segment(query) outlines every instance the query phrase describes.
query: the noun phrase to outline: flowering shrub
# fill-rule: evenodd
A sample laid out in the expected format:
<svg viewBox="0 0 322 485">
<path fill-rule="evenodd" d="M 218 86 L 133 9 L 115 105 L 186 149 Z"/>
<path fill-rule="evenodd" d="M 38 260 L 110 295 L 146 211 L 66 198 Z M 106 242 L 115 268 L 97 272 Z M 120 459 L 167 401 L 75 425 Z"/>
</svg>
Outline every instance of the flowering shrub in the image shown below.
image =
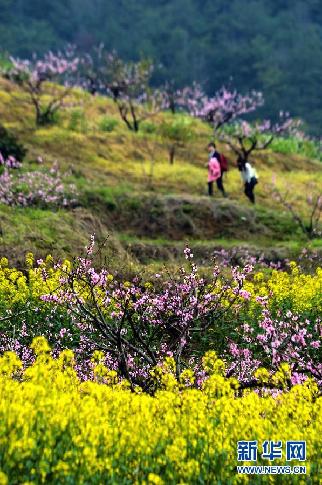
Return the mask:
<svg viewBox="0 0 322 485">
<path fill-rule="evenodd" d="M 6 158 L 5 159 L 0 151 L 0 166 L 11 169 L 18 168 L 22 167 L 21 166 L 21 162 L 18 161 L 14 156 L 10 155 Z"/>
<path fill-rule="evenodd" d="M 262 318 L 253 325 L 246 323 L 235 329 L 239 332 L 237 343 L 231 342 L 228 351 L 232 358 L 229 373 L 237 376 L 241 382 L 245 382 L 250 386 L 249 375 L 255 375 L 255 370 L 264 365 L 271 372 L 277 369 L 281 363 L 290 363 L 290 380 L 292 384 L 305 381 L 308 374 L 315 377 L 320 386 L 322 385 L 321 345 L 322 327 L 320 318 L 313 321 L 306 319 L 301 319 L 298 314 L 293 314 L 290 310 L 284 316 L 281 312 L 278 318 L 274 318 L 264 302 L 263 304 Z M 258 382 L 255 378 L 252 385 L 257 386 Z"/>
<path fill-rule="evenodd" d="M 80 321 L 86 326 L 89 334 L 98 333 L 100 337 L 100 348 L 113 357 L 121 374 L 134 384 L 146 377 L 147 370 L 158 363 L 165 355 L 172 355 L 175 361 L 177 378 L 186 364 L 187 357 L 200 334 L 205 338 L 210 327 L 232 307 L 239 297 L 246 276 L 253 267 L 232 268 L 230 280 L 222 276 L 218 267 L 214 268 L 212 281 L 208 282 L 199 275 L 197 267 L 193 262 L 193 255 L 190 249 L 186 248 L 185 255 L 190 267 L 189 272 L 182 268 L 177 276 L 172 277 L 167 281 L 163 281 L 161 288 L 152 282 L 142 285 L 138 277 L 132 282 L 117 281 L 106 269 L 96 270 L 93 264 L 92 256 L 94 248 L 94 237 L 84 257 L 79 257 L 71 267 L 63 263 L 60 267 L 62 274 L 59 287 L 54 293 L 41 296 L 43 300 L 65 307 Z"/>
<path fill-rule="evenodd" d="M 54 206 L 59 207 L 67 207 L 75 204 L 77 195 L 75 186 L 71 184 L 67 185 L 63 182 L 62 176 L 58 169 L 58 165 L 54 164 L 48 172 L 40 171 L 33 171 L 21 173 L 14 175 L 9 171 L 9 168 L 18 168 L 20 165 L 11 156 L 9 159 L 3 161 L 3 165 L 6 167 L 0 177 L 0 202 L 8 205 L 23 206 L 23 207 L 36 205 L 42 207 Z"/>
<path fill-rule="evenodd" d="M 265 269 L 288 270 L 291 264 L 289 258 L 283 258 L 277 254 L 268 257 L 264 252 L 256 254 L 245 247 L 233 247 L 235 248 L 215 250 L 213 255 L 217 262 L 222 267 L 239 266 L 252 265 L 257 270 L 265 271 Z M 304 247 L 297 257 L 297 266 L 301 273 L 314 273 L 319 266 L 321 261 L 319 250 Z"/>
<path fill-rule="evenodd" d="M 235 321 L 237 325 L 232 329 L 227 352 L 230 356 L 231 365 L 228 375 L 235 375 L 242 382 L 249 384 L 258 385 L 256 380 L 250 380 L 249 376 L 254 374 L 258 367 L 264 366 L 271 372 L 275 371 L 281 363 L 288 363 L 291 369 L 290 384 L 305 380 L 307 375 L 314 376 L 319 384 L 322 385 L 321 349 L 322 325 L 320 316 L 322 308 L 320 295 L 322 282 L 322 274 L 321 269 L 317 269 L 315 276 L 302 274 L 297 265 L 292 261 L 290 265 L 291 273 L 274 270 L 267 281 L 261 271 L 255 274 L 253 282 L 246 282 L 243 295 L 248 303 L 246 307 L 240 309 L 238 317 Z"/>
<path fill-rule="evenodd" d="M 157 275 L 148 283 L 136 278 L 131 282 L 125 282 L 115 277 L 105 269 L 97 270 L 93 264 L 94 239 L 83 256 L 73 262 L 65 261 L 55 265 L 50 257 L 34 266 L 32 256 L 28 257 L 29 270 L 27 275 L 7 267 L 7 262 L 2 259 L 0 272 L 0 351 L 15 350 L 28 366 L 32 361 L 29 346 L 34 336 L 45 335 L 53 347 L 53 356 L 66 348 L 74 350 L 78 375 L 83 379 L 90 379 L 93 375 L 91 356 L 94 350 L 103 351 L 105 364 L 131 383 L 134 388 L 137 384 L 153 392 L 154 385 L 149 371 L 167 358 L 173 358 L 176 378 L 186 371 L 192 372 L 194 387 L 200 388 L 205 378 L 202 368 L 202 358 L 205 351 L 214 350 L 225 361 L 226 376 L 237 378 L 243 388 L 281 387 L 258 379 L 257 369 L 265 367 L 269 380 L 282 364 L 287 364 L 290 374 L 286 384 L 290 387 L 311 377 L 322 387 L 321 364 L 321 303 L 322 269 L 310 274 L 303 274 L 296 264 L 291 261 L 288 271 L 266 269 L 254 272 L 250 266 L 243 270 L 235 268 L 230 270 L 214 268 L 213 278 L 203 279 L 194 264 L 191 251 L 186 249 L 187 267 L 175 275 Z"/>
<path fill-rule="evenodd" d="M 307 440 L 307 462 L 291 461 L 291 465 L 307 465 L 311 483 L 318 484 L 321 473 L 322 400 L 314 383 L 309 381 L 275 397 L 267 395 L 260 397 L 257 393 L 248 391 L 240 397 L 236 396 L 237 382 L 233 379 L 225 379 L 221 362 L 212 353 L 205 356 L 203 366 L 207 376 L 201 390 L 184 389 L 181 382 L 191 380 L 188 373 L 182 374 L 180 381 L 175 378 L 171 361 L 165 362 L 162 369 L 156 367 L 153 379 L 161 381 L 154 397 L 137 390 L 130 392 L 127 381 L 117 382 L 116 373 L 96 361 L 93 382 L 80 382 L 74 370 L 74 357 L 72 351 L 64 351 L 54 360 L 49 355 L 50 347 L 44 338 L 36 338 L 30 349 L 37 357 L 33 365 L 23 371 L 21 362 L 13 352 L 6 353 L 0 360 L 0 446 L 1 466 L 0 479 L 2 484 L 31 483 L 116 483 L 120 484 L 135 483 L 155 484 L 188 483 L 240 483 L 242 478 L 236 473 L 237 457 L 237 440 L 258 440 L 259 444 L 267 440 Z M 285 465 L 285 457 L 271 462 L 260 457 L 257 464 Z M 289 475 L 287 483 L 303 483 L 303 476 Z M 271 483 L 270 476 L 251 479 L 253 483 Z M 286 370 L 281 369 L 276 378 L 283 382 Z"/>
</svg>

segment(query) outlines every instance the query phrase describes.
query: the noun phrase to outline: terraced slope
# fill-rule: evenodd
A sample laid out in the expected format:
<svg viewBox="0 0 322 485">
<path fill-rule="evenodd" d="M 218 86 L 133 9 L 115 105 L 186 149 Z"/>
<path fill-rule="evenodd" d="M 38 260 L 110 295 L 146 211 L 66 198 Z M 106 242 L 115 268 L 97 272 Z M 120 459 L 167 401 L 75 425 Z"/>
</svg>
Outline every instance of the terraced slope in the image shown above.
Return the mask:
<svg viewBox="0 0 322 485">
<path fill-rule="evenodd" d="M 318 160 L 312 160 L 293 153 L 285 154 L 269 151 L 260 154 L 253 160 L 260 175 L 260 184 L 256 187 L 257 205 L 252 207 L 243 194 L 239 174 L 234 165 L 234 155 L 224 146 L 220 146 L 230 160 L 231 168 L 224 181 L 230 198 L 222 199 L 218 193 L 212 200 L 206 196 L 206 146 L 212 135 L 211 128 L 197 120 L 193 121 L 194 141 L 179 149 L 174 165 L 169 165 L 167 144 L 156 133 L 156 128 L 162 119 L 170 115 L 165 113 L 145 124 L 140 134 L 133 134 L 121 123 L 112 101 L 101 97 L 92 97 L 79 89 L 73 92 L 54 126 L 36 129 L 32 109 L 26 95 L 7 81 L 0 80 L 0 121 L 17 135 L 29 150 L 22 170 L 38 169 L 36 159 L 41 155 L 47 168 L 57 159 L 62 171 L 67 173 L 67 178 L 75 183 L 79 194 L 77 208 L 55 211 L 37 208 L 14 208 L 0 204 L 0 253 L 23 265 L 25 251 L 32 251 L 41 257 L 49 252 L 60 256 L 76 254 L 84 245 L 90 233 L 95 232 L 100 237 L 110 234 L 110 246 L 122 261 L 147 263 L 152 259 L 176 258 L 187 241 L 200 249 L 200 254 L 211 252 L 213 247 L 247 247 L 255 253 L 262 251 L 283 255 L 298 251 L 308 243 L 289 213 L 285 212 L 272 197 L 270 185 L 273 177 L 290 192 L 296 207 L 304 215 L 310 183 L 322 186 L 322 163 Z M 102 130 L 107 118 L 119 121 L 112 131 Z M 321 240 L 315 240 L 311 245 L 317 248 L 321 247 Z"/>
</svg>

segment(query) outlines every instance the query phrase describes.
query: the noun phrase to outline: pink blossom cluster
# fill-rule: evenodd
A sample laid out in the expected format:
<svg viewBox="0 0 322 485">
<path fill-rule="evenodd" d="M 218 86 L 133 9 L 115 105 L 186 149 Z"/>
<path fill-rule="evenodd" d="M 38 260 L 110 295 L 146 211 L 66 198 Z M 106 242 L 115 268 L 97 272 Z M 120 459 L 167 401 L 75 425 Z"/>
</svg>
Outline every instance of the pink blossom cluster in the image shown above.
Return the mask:
<svg viewBox="0 0 322 485">
<path fill-rule="evenodd" d="M 258 302 L 262 309 L 261 314 L 257 321 L 250 323 L 244 323 L 237 328 L 238 338 L 229 342 L 227 354 L 231 364 L 228 371 L 229 375 L 234 375 L 242 382 L 248 382 L 250 378 L 259 367 L 268 368 L 272 373 L 277 370 L 280 364 L 289 363 L 291 370 L 291 384 L 302 382 L 309 376 L 314 377 L 320 386 L 322 383 L 321 344 L 322 327 L 320 318 L 312 320 L 289 310 L 285 312 L 279 310 L 275 316 L 269 308 L 267 299 L 258 298 Z"/>
<path fill-rule="evenodd" d="M 245 95 L 240 94 L 236 90 L 230 91 L 224 86 L 211 97 L 207 96 L 199 84 L 195 83 L 190 87 L 184 88 L 178 95 L 178 105 L 188 110 L 191 115 L 198 117 L 212 123 L 215 129 L 216 129 L 229 122 L 246 114 L 254 111 L 263 105 L 264 101 L 262 93 L 253 91 Z"/>
<path fill-rule="evenodd" d="M 50 51 L 43 56 L 45 57 L 38 59 L 35 54 L 31 60 L 23 60 L 11 57 L 12 67 L 8 75 L 13 79 L 24 81 L 25 80 L 36 89 L 39 89 L 41 84 L 46 81 L 56 81 L 66 74 L 73 73 L 77 70 L 79 62 L 79 57 L 74 57 L 72 49 L 69 49 L 65 52 L 59 52 L 56 54 Z"/>
<path fill-rule="evenodd" d="M 7 205 L 24 207 L 36 205 L 43 207 L 51 206 L 60 207 L 68 207 L 77 204 L 77 191 L 73 184 L 65 184 L 56 164 L 54 164 L 48 172 L 42 171 L 33 171 L 16 174 L 12 174 L 7 167 L 0 176 L 0 202 Z"/>
<path fill-rule="evenodd" d="M 295 135 L 299 135 L 299 130 L 302 124 L 301 120 L 294 119 L 289 116 L 289 114 L 284 114 L 282 111 L 280 114 L 279 121 L 275 123 L 272 123 L 271 120 L 263 120 L 259 122 L 251 123 L 243 120 L 234 124 L 233 136 L 237 138 L 238 137 L 245 138 L 254 139 L 260 135 Z"/>
<path fill-rule="evenodd" d="M 213 256 L 215 260 L 223 267 L 228 268 L 235 265 L 240 265 L 242 266 L 251 265 L 255 267 L 268 268 L 273 269 L 280 270 L 284 269 L 288 267 L 289 261 L 287 258 L 279 258 L 276 254 L 276 256 L 265 255 L 263 252 L 257 255 L 250 251 L 246 248 L 240 247 L 242 248 L 222 249 L 213 251 Z"/>
<path fill-rule="evenodd" d="M 60 312 L 60 308 L 56 306 L 42 308 L 28 302 L 23 313 L 23 317 L 19 323 L 19 310 L 17 318 L 15 316 L 15 325 L 19 326 L 19 332 L 11 331 L 11 326 L 7 324 L 5 329 L 0 329 L 0 353 L 7 351 L 11 351 L 16 352 L 23 362 L 24 368 L 29 366 L 35 361 L 35 355 L 30 347 L 33 338 L 43 334 L 49 342 L 52 349 L 52 356 L 57 357 L 62 350 L 69 349 L 73 349 L 75 357 L 75 369 L 81 380 L 92 380 L 94 376 L 93 372 L 94 364 L 92 361 L 92 356 L 98 345 L 86 337 L 83 324 L 79 322 L 75 321 L 72 327 L 70 324 L 70 319 L 67 314 Z M 117 363 L 105 352 L 104 361 L 109 369 L 117 369 Z M 5 313 L 5 317 L 13 313 L 10 309 Z M 94 329 L 87 329 L 90 333 Z"/>
<path fill-rule="evenodd" d="M 20 168 L 22 164 L 18 160 L 17 161 L 15 157 L 11 156 L 5 159 L 3 156 L 1 152 L 0 153 L 0 166 L 2 166 L 9 169 L 13 169 Z"/>
<path fill-rule="evenodd" d="M 74 79 L 79 63 L 79 58 L 74 56 L 73 48 L 69 48 L 64 52 L 59 52 L 55 54 L 51 51 L 45 54 L 43 58 L 38 58 L 35 54 L 31 60 L 24 60 L 11 58 L 11 62 L 12 66 L 4 72 L 5 76 L 20 86 L 29 95 L 31 103 L 35 110 L 36 119 L 35 119 L 37 126 L 52 123 L 56 112 L 62 107 L 65 99 L 69 93 L 72 85 L 74 85 Z M 64 88 L 58 88 L 57 83 L 64 84 Z M 47 85 L 45 90 L 45 83 L 52 83 Z M 46 97 L 42 95 L 46 94 Z"/>
</svg>

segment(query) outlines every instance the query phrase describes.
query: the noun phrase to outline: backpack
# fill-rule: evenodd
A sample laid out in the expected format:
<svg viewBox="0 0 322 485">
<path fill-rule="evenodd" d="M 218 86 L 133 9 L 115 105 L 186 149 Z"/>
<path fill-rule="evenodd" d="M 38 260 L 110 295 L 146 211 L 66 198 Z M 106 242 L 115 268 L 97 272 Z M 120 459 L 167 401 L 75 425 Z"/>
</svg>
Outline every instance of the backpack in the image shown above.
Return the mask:
<svg viewBox="0 0 322 485">
<path fill-rule="evenodd" d="M 222 154 L 220 154 L 219 163 L 220 163 L 221 171 L 223 172 L 227 172 L 228 170 L 228 161 L 226 157 Z"/>
</svg>

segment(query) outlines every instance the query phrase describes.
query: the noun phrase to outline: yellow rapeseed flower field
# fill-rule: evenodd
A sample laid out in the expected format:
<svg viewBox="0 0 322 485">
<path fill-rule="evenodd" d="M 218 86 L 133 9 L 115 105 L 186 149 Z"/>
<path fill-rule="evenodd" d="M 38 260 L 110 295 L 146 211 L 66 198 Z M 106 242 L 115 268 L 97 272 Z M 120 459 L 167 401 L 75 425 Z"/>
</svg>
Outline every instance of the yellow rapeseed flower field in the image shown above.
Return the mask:
<svg viewBox="0 0 322 485">
<path fill-rule="evenodd" d="M 95 382 L 80 382 L 73 369 L 73 352 L 64 350 L 56 360 L 50 357 L 49 346 L 43 337 L 34 340 L 32 347 L 37 355 L 35 363 L 23 372 L 22 364 L 14 353 L 7 352 L 0 360 L 0 484 L 36 484 L 41 483 L 74 484 L 173 484 L 219 484 L 247 483 L 247 477 L 237 474 L 237 441 L 242 440 L 256 440 L 260 443 L 266 440 L 305 440 L 307 444 L 307 476 L 275 477 L 274 483 L 321 483 L 322 461 L 322 399 L 315 384 L 311 381 L 295 386 L 290 391 L 274 396 L 260 396 L 255 392 L 248 391 L 236 398 L 236 381 L 223 378 L 220 360 L 216 366 L 216 357 L 212 352 L 204 360 L 204 366 L 212 371 L 201 390 L 183 389 L 171 379 L 153 396 L 137 391 L 129 391 L 126 382 L 117 383 L 113 378 L 106 384 L 100 381 L 104 373 L 101 365 Z M 253 477 L 250 483 L 272 483 L 272 477 Z M 286 464 L 284 458 L 273 461 L 276 466 Z M 258 464 L 271 463 L 260 458 Z M 300 463 L 294 460 L 293 466 Z"/>
<path fill-rule="evenodd" d="M 301 312 L 313 308 L 322 310 L 322 268 L 318 268 L 314 274 L 306 274 L 301 271 L 295 262 L 290 262 L 291 271 L 281 271 L 273 270 L 268 276 L 259 271 L 255 273 L 251 281 L 246 281 L 244 287 L 251 295 L 251 300 L 254 304 L 258 296 L 268 298 L 268 304 L 270 300 L 281 307 L 284 303 L 289 304 L 294 312 Z M 37 299 L 43 294 L 54 292 L 60 285 L 60 279 L 68 273 L 71 267 L 71 261 L 65 260 L 60 268 L 54 269 L 52 262 L 52 257 L 48 256 L 43 263 L 35 267 L 33 255 L 29 253 L 26 258 L 26 262 L 29 267 L 27 275 L 16 269 L 8 267 L 8 262 L 6 258 L 0 258 L 0 301 L 9 302 L 11 306 L 16 303 L 24 303 L 29 299 Z M 46 278 L 42 277 L 45 270 Z"/>
</svg>

